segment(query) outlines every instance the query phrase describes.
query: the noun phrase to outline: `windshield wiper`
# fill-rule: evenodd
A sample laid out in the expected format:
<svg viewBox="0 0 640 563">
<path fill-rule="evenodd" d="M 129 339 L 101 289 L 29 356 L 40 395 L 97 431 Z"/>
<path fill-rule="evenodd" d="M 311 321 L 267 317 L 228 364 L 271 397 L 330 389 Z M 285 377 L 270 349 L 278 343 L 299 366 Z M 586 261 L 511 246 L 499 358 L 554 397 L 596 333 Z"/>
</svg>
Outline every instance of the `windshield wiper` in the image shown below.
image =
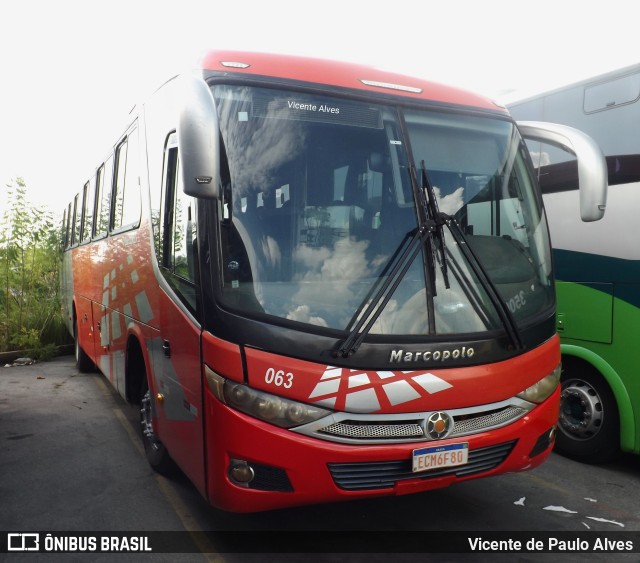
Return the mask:
<svg viewBox="0 0 640 563">
<path fill-rule="evenodd" d="M 428 221 L 429 228 L 437 242 L 437 248 L 440 254 L 440 258 L 438 261 L 436 255 L 436 246 L 432 244 L 432 251 L 434 255 L 434 264 L 436 260 L 440 263 L 441 270 L 446 290 L 450 288 L 448 273 L 448 266 L 444 233 L 444 226 L 450 217 L 439 210 L 434 190 L 428 180 L 425 163 L 423 159 L 421 162 L 422 184 L 423 195 L 421 199 L 422 203 L 425 207 L 431 224 Z M 434 283 L 434 295 L 435 293 L 435 285 Z"/>
<path fill-rule="evenodd" d="M 444 236 L 444 226 L 446 225 L 480 283 L 484 288 L 497 312 L 513 346 L 517 349 L 525 348 L 514 318 L 508 306 L 501 296 L 495 284 L 491 279 L 483 265 L 467 242 L 465 235 L 457 222 L 453 217 L 439 211 L 433 187 L 429 184 L 424 159 L 421 164 L 423 190 L 426 194 L 426 199 L 422 200 L 427 209 L 428 216 L 434 223 L 434 235 L 437 240 L 439 252 L 441 269 L 446 288 L 449 289 L 447 251 Z"/>
<path fill-rule="evenodd" d="M 412 230 L 405 236 L 374 284 L 361 303 L 347 326 L 349 334 L 338 349 L 333 353 L 337 356 L 347 358 L 355 353 L 377 320 L 428 238 L 428 229 L 426 225 Z"/>
<path fill-rule="evenodd" d="M 452 235 L 455 241 L 478 280 L 487 293 L 489 298 L 498 314 L 511 342 L 515 349 L 523 349 L 524 345 L 517 325 L 512 313 L 507 304 L 500 295 L 497 287 L 490 277 L 479 258 L 468 243 L 463 231 L 457 221 L 450 217 L 447 224 Z"/>
<path fill-rule="evenodd" d="M 445 286 L 449 290 L 448 271 L 443 227 L 450 218 L 445 214 L 439 212 L 434 192 L 428 181 L 424 161 L 421 161 L 423 188 L 418 185 L 415 168 L 411 165 L 411 181 L 417 208 L 418 227 L 407 234 L 355 313 L 347 326 L 350 333 L 333 354 L 345 358 L 354 354 L 370 331 L 406 274 L 421 249 L 425 254 L 424 266 L 425 272 L 428 326 L 429 334 L 435 334 L 435 317 L 433 297 L 437 295 L 436 282 L 436 261 L 440 264 Z"/>
<path fill-rule="evenodd" d="M 433 298 L 436 294 L 435 263 L 439 262 L 445 286 L 449 290 L 449 271 L 444 233 L 444 226 L 448 227 L 449 231 L 476 278 L 484 289 L 498 314 L 510 340 L 515 349 L 523 349 L 524 345 L 513 315 L 478 257 L 468 243 L 462 229 L 453 217 L 439 211 L 434 191 L 428 181 L 423 160 L 422 164 L 422 177 L 423 189 L 417 189 L 416 198 L 419 205 L 419 226 L 406 235 L 355 313 L 348 325 L 349 334 L 334 354 L 344 358 L 350 357 L 356 352 L 379 317 L 421 250 L 425 253 L 425 268 L 429 333 L 435 333 L 435 322 Z"/>
</svg>

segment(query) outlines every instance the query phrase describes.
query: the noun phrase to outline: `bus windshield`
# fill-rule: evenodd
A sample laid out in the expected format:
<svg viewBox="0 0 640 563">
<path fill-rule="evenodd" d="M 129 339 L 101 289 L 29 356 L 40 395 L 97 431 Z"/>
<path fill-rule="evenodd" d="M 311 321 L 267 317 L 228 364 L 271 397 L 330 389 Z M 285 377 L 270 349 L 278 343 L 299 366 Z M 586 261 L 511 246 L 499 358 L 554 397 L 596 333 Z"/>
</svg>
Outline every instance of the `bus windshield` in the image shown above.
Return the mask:
<svg viewBox="0 0 640 563">
<path fill-rule="evenodd" d="M 213 85 L 220 125 L 222 144 L 222 196 L 219 212 L 222 265 L 222 305 L 245 316 L 267 315 L 280 322 L 293 322 L 346 331 L 367 305 L 380 281 L 392 276 L 390 267 L 403 247 L 420 226 L 420 190 L 430 189 L 440 211 L 450 222 L 435 235 L 431 232 L 412 256 L 405 261 L 368 332 L 379 335 L 408 335 L 478 333 L 503 329 L 504 320 L 490 295 L 493 287 L 516 325 L 522 328 L 540 314 L 548 315 L 554 303 L 548 230 L 524 146 L 512 122 L 496 118 L 395 107 L 316 94 L 234 85 Z"/>
</svg>

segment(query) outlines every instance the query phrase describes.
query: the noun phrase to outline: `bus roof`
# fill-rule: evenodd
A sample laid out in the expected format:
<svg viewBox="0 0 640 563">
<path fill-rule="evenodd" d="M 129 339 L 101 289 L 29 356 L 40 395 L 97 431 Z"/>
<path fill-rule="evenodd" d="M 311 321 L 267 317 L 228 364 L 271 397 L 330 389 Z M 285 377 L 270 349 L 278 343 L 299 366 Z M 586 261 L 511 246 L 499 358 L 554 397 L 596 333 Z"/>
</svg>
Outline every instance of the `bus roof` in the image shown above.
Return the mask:
<svg viewBox="0 0 640 563">
<path fill-rule="evenodd" d="M 372 92 L 393 93 L 412 98 L 507 113 L 504 107 L 485 97 L 461 89 L 391 72 L 381 69 L 357 64 L 297 56 L 254 52 L 217 50 L 209 52 L 203 57 L 201 65 L 202 70 L 276 77 L 307 82 L 317 83 Z"/>
<path fill-rule="evenodd" d="M 500 103 L 508 107 L 516 106 L 540 99 L 562 92 L 575 88 L 587 86 L 609 81 L 616 78 L 640 72 L 640 62 L 634 64 L 617 68 L 595 75 L 590 76 L 553 87 L 541 90 L 537 89 L 528 91 L 518 91 L 512 92 L 500 98 Z"/>
</svg>

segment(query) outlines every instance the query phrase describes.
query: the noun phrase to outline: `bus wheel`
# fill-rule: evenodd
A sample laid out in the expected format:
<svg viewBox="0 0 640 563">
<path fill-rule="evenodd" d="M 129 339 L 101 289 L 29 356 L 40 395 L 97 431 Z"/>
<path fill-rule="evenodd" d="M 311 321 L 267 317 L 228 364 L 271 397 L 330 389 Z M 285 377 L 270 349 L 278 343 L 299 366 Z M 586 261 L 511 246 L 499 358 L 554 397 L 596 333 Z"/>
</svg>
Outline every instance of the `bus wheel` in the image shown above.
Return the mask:
<svg viewBox="0 0 640 563">
<path fill-rule="evenodd" d="M 563 373 L 559 425 L 556 441 L 556 452 L 579 461 L 590 463 L 601 463 L 613 460 L 620 453 L 619 442 L 619 415 L 615 399 L 610 388 L 602 376 L 590 366 L 586 365 L 570 365 Z"/>
<path fill-rule="evenodd" d="M 163 475 L 169 475 L 175 472 L 175 465 L 166 448 L 157 437 L 154 430 L 154 412 L 153 401 L 151 391 L 147 388 L 141 400 L 140 417 L 140 421 L 142 433 L 142 437 L 145 451 L 148 462 L 154 470 Z"/>
<path fill-rule="evenodd" d="M 77 324 L 77 320 L 74 320 L 73 330 L 74 334 L 74 350 L 75 356 L 76 366 L 79 372 L 86 373 L 93 371 L 95 365 L 89 356 L 83 350 L 79 343 L 78 329 Z"/>
</svg>

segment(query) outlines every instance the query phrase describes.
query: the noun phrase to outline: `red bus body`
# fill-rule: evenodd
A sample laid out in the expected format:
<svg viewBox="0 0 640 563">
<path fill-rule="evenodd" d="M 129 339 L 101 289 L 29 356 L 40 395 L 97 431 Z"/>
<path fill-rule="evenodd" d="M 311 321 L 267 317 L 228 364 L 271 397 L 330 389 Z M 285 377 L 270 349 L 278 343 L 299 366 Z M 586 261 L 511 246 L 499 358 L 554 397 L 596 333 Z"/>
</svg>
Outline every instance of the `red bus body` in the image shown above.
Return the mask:
<svg viewBox="0 0 640 563">
<path fill-rule="evenodd" d="M 280 320 L 277 330 L 283 330 L 277 349 L 269 347 L 270 319 L 258 315 L 244 328 L 245 314 L 217 304 L 224 327 L 206 319 L 206 311 L 217 298 L 205 296 L 196 308 L 185 305 L 173 293 L 175 286 L 164 277 L 158 235 L 166 224 L 154 218 L 154 193 L 162 193 L 171 152 L 166 136 L 180 127 L 180 91 L 170 81 L 141 108 L 124 135 L 128 146 L 127 166 L 135 166 L 141 195 L 140 211 L 131 222 L 117 219 L 120 208 L 112 204 L 107 233 L 98 233 L 99 201 L 118 198 L 116 182 L 96 198 L 91 193 L 98 182 L 96 175 L 66 212 L 63 281 L 66 320 L 76 337 L 78 361 L 83 369 L 94 363 L 126 400 L 140 403 L 147 385 L 151 394 L 154 436 L 210 503 L 225 510 L 247 512 L 314 503 L 413 493 L 444 487 L 464 480 L 535 468 L 551 454 L 559 406 L 559 389 L 555 384 L 541 401 L 516 414 L 511 400 L 558 369 L 560 358 L 559 342 L 553 326 L 553 310 L 526 325 L 526 331 L 539 332 L 518 349 L 506 343 L 503 353 L 485 356 L 491 346 L 469 336 L 395 338 L 383 354 L 369 354 L 383 337 L 366 337 L 362 349 L 348 357 L 308 350 L 312 330 Z M 509 123 L 507 112 L 481 97 L 418 80 L 360 66 L 255 53 L 213 52 L 204 59 L 200 75 L 223 82 L 314 90 L 351 96 L 356 100 L 399 100 L 408 105 L 426 103 L 432 108 L 494 116 Z M 215 381 L 224 381 L 307 405 L 316 405 L 335 414 L 337 438 L 329 436 L 335 429 L 308 427 L 303 431 L 275 425 L 241 411 L 222 399 Z M 439 438 L 437 417 L 433 419 L 436 430 L 431 438 L 376 438 L 373 427 L 392 433 L 408 418 L 419 428 L 436 413 L 468 429 Z M 445 458 L 427 457 L 418 463 L 439 464 L 439 468 L 413 471 L 410 463 L 416 449 L 442 446 Z M 468 460 L 458 467 L 448 465 L 446 445 L 468 445 Z M 248 68 L 220 62 L 249 62 Z M 204 198 L 198 202 L 200 213 L 208 204 Z M 328 326 L 321 337 L 333 338 Z M 389 84 L 413 87 L 391 90 Z M 383 85 L 365 85 L 363 78 Z M 357 432 L 368 431 L 360 443 Z M 117 162 L 120 140 L 114 147 Z"/>
</svg>

